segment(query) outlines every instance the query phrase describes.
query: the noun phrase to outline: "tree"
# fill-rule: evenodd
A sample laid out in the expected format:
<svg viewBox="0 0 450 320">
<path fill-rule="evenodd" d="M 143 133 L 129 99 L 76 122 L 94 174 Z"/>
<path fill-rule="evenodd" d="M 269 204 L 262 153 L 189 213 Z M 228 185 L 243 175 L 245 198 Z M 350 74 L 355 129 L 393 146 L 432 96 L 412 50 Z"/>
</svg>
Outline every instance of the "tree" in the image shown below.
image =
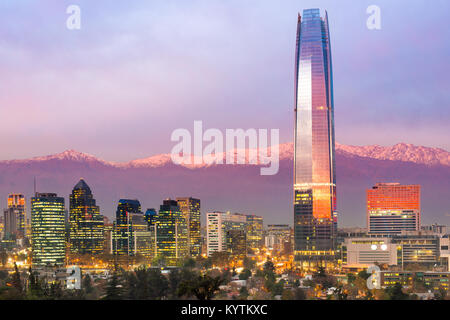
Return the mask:
<svg viewBox="0 0 450 320">
<path fill-rule="evenodd" d="M 211 300 L 219 289 L 219 287 L 223 284 L 224 280 L 222 277 L 211 277 L 207 275 L 199 275 L 196 279 L 192 280 L 186 280 L 181 282 L 178 291 L 178 296 L 195 296 L 199 300 Z"/>
<path fill-rule="evenodd" d="M 60 282 L 58 281 L 56 281 L 52 283 L 51 282 L 48 294 L 49 298 L 54 299 L 59 299 L 63 297 L 64 292 Z"/>
<path fill-rule="evenodd" d="M 313 274 L 312 280 L 314 284 L 319 285 L 323 288 L 327 289 L 331 287 L 335 287 L 337 285 L 337 281 L 335 277 L 327 274 L 325 269 L 323 267 L 319 267 L 317 272 Z"/>
<path fill-rule="evenodd" d="M 386 288 L 386 292 L 389 300 L 406 300 L 408 297 L 408 295 L 404 293 L 402 289 L 403 289 L 401 284 L 397 282 L 394 286 L 389 286 L 391 287 Z"/>
<path fill-rule="evenodd" d="M 246 286 L 242 286 L 240 289 L 239 294 L 239 299 L 243 300 L 247 300 L 249 294 Z"/>
<path fill-rule="evenodd" d="M 263 270 L 266 274 L 270 273 L 274 273 L 275 272 L 275 268 L 273 262 L 268 259 L 264 264 L 263 266 Z"/>
<path fill-rule="evenodd" d="M 352 284 L 356 279 L 356 276 L 352 273 L 348 273 L 347 276 L 347 280 L 348 284 Z"/>
<path fill-rule="evenodd" d="M 28 276 L 28 294 L 30 298 L 39 298 L 45 295 L 45 289 L 38 276 L 38 274 L 29 267 Z"/>
<path fill-rule="evenodd" d="M 293 294 L 293 299 L 296 300 L 306 300 L 307 296 L 305 290 L 301 288 L 295 288 Z"/>
<path fill-rule="evenodd" d="M 149 298 L 155 300 L 163 299 L 164 298 L 168 295 L 169 289 L 169 283 L 166 277 L 163 276 L 160 269 L 149 269 L 148 274 L 149 297 Z"/>
<path fill-rule="evenodd" d="M 5 266 L 7 262 L 8 257 L 7 253 L 5 249 L 1 249 L 0 252 L 0 258 L 2 266 L 2 267 L 6 267 Z"/>
<path fill-rule="evenodd" d="M 183 260 L 182 264 L 182 268 L 191 269 L 192 269 L 196 267 L 196 261 L 192 258 L 187 258 Z"/>
<path fill-rule="evenodd" d="M 20 293 L 24 292 L 23 291 L 22 283 L 19 271 L 16 263 L 14 263 L 14 270 L 15 270 L 12 277 L 12 286 Z"/>
<path fill-rule="evenodd" d="M 136 282 L 135 297 L 140 300 L 144 300 L 149 298 L 149 270 L 145 266 L 141 266 L 134 271 Z"/>
<path fill-rule="evenodd" d="M 87 294 L 91 294 L 94 290 L 92 283 L 92 280 L 89 274 L 86 274 L 82 279 L 82 288 L 85 292 Z"/>
<path fill-rule="evenodd" d="M 246 269 L 250 270 L 250 271 L 254 269 L 256 265 L 256 261 L 246 256 L 243 260 L 243 267 Z"/>
<path fill-rule="evenodd" d="M 367 280 L 370 276 L 370 274 L 365 271 L 367 270 L 363 270 L 359 272 L 357 276 L 362 279 L 365 280 Z"/>
<path fill-rule="evenodd" d="M 248 269 L 244 269 L 239 275 L 239 279 L 242 280 L 248 280 L 249 278 L 252 274 L 250 270 Z"/>
<path fill-rule="evenodd" d="M 270 292 L 271 290 L 273 296 L 282 295 L 283 293 L 285 281 L 283 280 L 281 280 L 276 283 L 274 283 L 270 289 Z"/>
<path fill-rule="evenodd" d="M 220 252 L 214 252 L 211 256 L 211 260 L 212 264 L 216 266 L 223 267 L 227 266 L 229 263 L 230 258 L 230 254 L 228 252 L 222 251 L 218 251 Z"/>
<path fill-rule="evenodd" d="M 118 273 L 117 266 L 115 266 L 114 271 L 113 269 L 112 275 L 107 284 L 106 293 L 105 297 L 102 299 L 109 300 L 121 300 L 122 298 L 123 290 L 120 277 Z"/>
</svg>

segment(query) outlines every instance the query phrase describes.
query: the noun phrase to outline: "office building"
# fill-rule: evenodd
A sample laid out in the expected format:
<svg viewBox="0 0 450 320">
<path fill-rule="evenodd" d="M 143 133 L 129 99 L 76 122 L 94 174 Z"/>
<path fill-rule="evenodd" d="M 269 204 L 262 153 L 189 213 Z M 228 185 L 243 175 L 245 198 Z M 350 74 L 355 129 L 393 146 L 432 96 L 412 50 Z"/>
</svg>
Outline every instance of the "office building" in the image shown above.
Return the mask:
<svg viewBox="0 0 450 320">
<path fill-rule="evenodd" d="M 224 212 L 215 211 L 207 213 L 207 255 L 210 256 L 215 252 L 227 251 L 230 244 L 227 238 L 227 231 L 232 230 L 241 230 L 247 233 L 247 218 L 245 215 L 236 213 Z"/>
<path fill-rule="evenodd" d="M 198 257 L 201 253 L 201 236 L 200 232 L 201 226 L 201 221 L 200 200 L 195 198 L 187 197 L 183 198 L 179 197 L 175 199 L 186 221 L 188 228 L 188 242 L 190 254 L 193 257 Z"/>
<path fill-rule="evenodd" d="M 372 234 L 391 235 L 399 234 L 403 231 L 416 231 L 420 230 L 420 185 L 402 185 L 399 183 L 377 183 L 375 186 L 367 190 L 367 222 L 368 232 Z"/>
<path fill-rule="evenodd" d="M 100 254 L 103 252 L 104 230 L 103 218 L 100 214 L 99 208 L 96 204 L 96 200 L 94 199 L 90 188 L 82 178 L 74 187 L 70 196 L 69 213 L 69 219 L 70 231 L 69 233 L 70 249 L 72 253 L 83 254 Z"/>
<path fill-rule="evenodd" d="M 113 229 L 114 229 L 112 243 L 112 248 L 113 254 L 118 255 L 134 255 L 134 241 L 132 235 L 132 230 L 130 221 L 130 217 L 132 213 L 142 214 L 141 210 L 141 206 L 139 201 L 135 199 L 120 199 L 117 207 L 116 214 L 116 218 Z"/>
<path fill-rule="evenodd" d="M 8 199 L 7 201 L 8 205 L 8 209 L 14 211 L 16 216 L 15 218 L 11 217 L 11 224 L 8 232 L 15 235 L 18 238 L 22 238 L 26 236 L 27 224 L 26 209 L 25 202 L 25 198 L 23 194 L 12 193 L 8 195 Z M 5 222 L 5 228 L 6 226 L 6 220 Z"/>
<path fill-rule="evenodd" d="M 247 247 L 248 251 L 258 251 L 262 247 L 263 243 L 263 235 L 264 231 L 263 224 L 263 219 L 261 216 L 251 215 L 246 215 L 247 228 L 246 235 L 246 239 Z"/>
<path fill-rule="evenodd" d="M 248 242 L 246 231 L 241 229 L 231 229 L 226 231 L 227 251 L 231 257 L 235 258 L 242 259 L 246 256 L 248 245 L 247 240 Z"/>
<path fill-rule="evenodd" d="M 397 253 L 398 251 L 397 245 L 392 243 L 390 238 L 360 237 L 362 238 L 347 238 L 341 247 L 342 257 L 342 263 L 347 266 L 365 268 L 374 264 L 397 265 L 398 261 Z"/>
<path fill-rule="evenodd" d="M 265 246 L 269 249 L 276 251 L 280 251 L 289 252 L 291 251 L 291 227 L 286 224 L 271 224 L 267 226 L 265 241 Z"/>
<path fill-rule="evenodd" d="M 333 264 L 336 258 L 336 241 L 337 225 L 334 117 L 333 87 L 331 51 L 327 12 L 322 18 L 319 9 L 306 9 L 298 18 L 295 63 L 295 100 L 294 173 L 294 216 L 295 260 L 298 265 L 305 268 Z"/>
<path fill-rule="evenodd" d="M 61 266 L 65 264 L 65 234 L 64 211 L 65 209 L 64 198 L 58 196 L 54 193 L 37 193 L 31 199 L 31 213 L 32 243 L 32 262 L 33 266 Z"/>
<path fill-rule="evenodd" d="M 166 199 L 160 207 L 159 213 L 156 218 L 156 247 L 157 251 L 156 254 L 158 258 L 163 258 L 168 266 L 176 266 L 178 262 L 189 256 L 188 237 L 188 229 L 186 220 L 179 207 L 176 200 Z"/>
</svg>

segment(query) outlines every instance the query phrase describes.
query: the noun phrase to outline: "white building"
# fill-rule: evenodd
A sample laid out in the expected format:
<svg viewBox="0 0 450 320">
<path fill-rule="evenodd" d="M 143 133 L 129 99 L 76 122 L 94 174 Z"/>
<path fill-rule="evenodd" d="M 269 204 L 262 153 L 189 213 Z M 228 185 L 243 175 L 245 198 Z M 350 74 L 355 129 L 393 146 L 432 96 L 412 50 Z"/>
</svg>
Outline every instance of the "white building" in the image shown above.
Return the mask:
<svg viewBox="0 0 450 320">
<path fill-rule="evenodd" d="M 226 231 L 233 229 L 241 229 L 245 230 L 247 222 L 247 218 L 245 215 L 241 214 L 226 212 L 222 212 L 215 211 L 206 214 L 207 224 L 207 255 L 210 257 L 213 252 L 227 251 Z"/>
<path fill-rule="evenodd" d="M 397 265 L 397 245 L 391 243 L 390 238 L 373 238 L 368 237 L 364 238 L 346 238 L 343 247 L 343 264 L 349 266 L 367 266 L 375 264 L 375 263 L 391 265 Z"/>
</svg>

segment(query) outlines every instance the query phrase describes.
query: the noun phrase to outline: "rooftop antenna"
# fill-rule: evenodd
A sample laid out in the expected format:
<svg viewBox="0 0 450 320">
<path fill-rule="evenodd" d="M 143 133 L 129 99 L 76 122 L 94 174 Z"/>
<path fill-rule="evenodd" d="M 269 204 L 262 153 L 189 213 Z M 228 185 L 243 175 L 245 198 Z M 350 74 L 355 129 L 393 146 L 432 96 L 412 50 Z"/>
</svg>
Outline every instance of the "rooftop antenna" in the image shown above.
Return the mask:
<svg viewBox="0 0 450 320">
<path fill-rule="evenodd" d="M 37 196 L 36 187 L 36 178 L 34 175 L 34 192 L 35 198 Z"/>
</svg>

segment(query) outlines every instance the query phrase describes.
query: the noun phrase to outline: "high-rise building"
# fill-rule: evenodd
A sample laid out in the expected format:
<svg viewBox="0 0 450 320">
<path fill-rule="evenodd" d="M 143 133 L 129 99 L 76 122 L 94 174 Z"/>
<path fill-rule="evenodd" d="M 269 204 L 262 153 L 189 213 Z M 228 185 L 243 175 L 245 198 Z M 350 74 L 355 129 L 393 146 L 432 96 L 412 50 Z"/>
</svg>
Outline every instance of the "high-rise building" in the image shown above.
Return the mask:
<svg viewBox="0 0 450 320">
<path fill-rule="evenodd" d="M 15 230 L 11 229 L 9 230 L 13 233 L 18 237 L 21 238 L 26 236 L 27 221 L 26 212 L 25 202 L 25 198 L 23 194 L 17 194 L 13 193 L 8 195 L 8 209 L 13 209 L 16 215 L 15 219 Z M 6 226 L 6 220 L 5 222 L 5 228 Z"/>
<path fill-rule="evenodd" d="M 60 266 L 65 264 L 65 245 L 64 198 L 58 196 L 54 193 L 37 193 L 31 199 L 31 217 L 32 239 L 32 262 L 33 266 Z"/>
<path fill-rule="evenodd" d="M 99 207 L 96 205 L 96 201 L 93 197 L 91 190 L 85 181 L 82 178 L 74 187 L 70 196 L 69 215 L 70 230 L 69 235 L 71 252 L 82 254 L 100 254 L 103 252 L 104 230 L 103 218 L 100 214 Z"/>
<path fill-rule="evenodd" d="M 420 228 L 420 185 L 402 185 L 399 183 L 377 183 L 375 186 L 367 190 L 367 220 L 368 232 L 372 234 L 377 234 L 390 235 L 399 234 L 403 231 L 418 231 Z"/>
<path fill-rule="evenodd" d="M 272 249 L 276 251 L 284 251 L 288 253 L 292 251 L 291 240 L 291 227 L 286 224 L 272 224 L 267 226 L 266 239 L 265 244 L 267 248 Z"/>
<path fill-rule="evenodd" d="M 141 212 L 139 213 L 131 213 L 129 219 L 130 229 L 129 227 L 130 233 L 129 234 L 131 239 L 130 243 L 133 251 L 133 255 L 138 255 L 144 258 L 147 263 L 151 262 L 151 260 L 154 256 L 155 247 L 154 242 L 154 233 L 150 230 L 150 226 L 144 214 Z"/>
<path fill-rule="evenodd" d="M 246 237 L 247 248 L 250 250 L 256 250 L 260 249 L 263 243 L 263 231 L 264 233 L 263 224 L 263 217 L 254 215 L 246 215 L 247 226 Z"/>
<path fill-rule="evenodd" d="M 190 255 L 195 258 L 201 254 L 201 232 L 200 234 L 201 224 L 200 220 L 201 216 L 200 205 L 200 200 L 195 198 L 187 197 L 177 197 L 176 200 L 181 211 L 186 221 L 188 228 L 188 240 Z"/>
<path fill-rule="evenodd" d="M 330 39 L 327 12 L 322 18 L 319 9 L 306 9 L 298 18 L 295 63 L 295 110 L 294 163 L 294 215 L 295 261 L 305 267 L 320 264 L 326 264 L 336 259 L 336 245 L 335 241 L 337 229 L 336 194 L 335 150 L 332 65 Z"/>
<path fill-rule="evenodd" d="M 233 230 L 239 230 L 247 232 L 247 216 L 241 214 L 226 212 L 222 212 L 216 211 L 207 213 L 207 255 L 210 256 L 215 252 L 227 251 L 230 246 L 230 242 L 227 238 L 228 231 Z"/>
<path fill-rule="evenodd" d="M 4 238 L 7 239 L 16 239 L 18 232 L 18 213 L 16 209 L 12 208 L 6 208 L 8 209 L 4 209 L 3 213 L 4 229 Z"/>
<path fill-rule="evenodd" d="M 157 255 L 159 258 L 163 258 L 168 266 L 175 266 L 179 260 L 187 257 L 189 253 L 188 244 L 188 229 L 186 221 L 176 201 L 167 198 L 160 207 L 160 209 L 156 219 L 156 239 Z"/>
<path fill-rule="evenodd" d="M 114 223 L 114 229 L 112 242 L 112 246 L 113 254 L 120 255 L 134 255 L 134 240 L 132 236 L 132 225 L 130 222 L 130 217 L 132 213 L 143 214 L 141 211 L 141 206 L 139 201 L 135 199 L 120 199 L 117 207 L 116 214 L 116 220 Z"/>
<path fill-rule="evenodd" d="M 242 259 L 246 256 L 248 245 L 248 235 L 245 230 L 239 229 L 231 229 L 226 231 L 227 251 L 233 257 L 237 258 Z"/>
</svg>

